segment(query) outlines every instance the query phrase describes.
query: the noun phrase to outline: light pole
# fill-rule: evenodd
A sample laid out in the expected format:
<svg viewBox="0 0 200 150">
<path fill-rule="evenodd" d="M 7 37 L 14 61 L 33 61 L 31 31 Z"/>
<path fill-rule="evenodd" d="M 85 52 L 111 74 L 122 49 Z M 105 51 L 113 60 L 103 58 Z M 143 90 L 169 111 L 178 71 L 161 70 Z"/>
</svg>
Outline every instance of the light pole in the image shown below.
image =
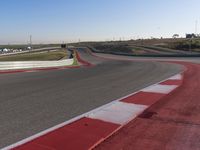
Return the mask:
<svg viewBox="0 0 200 150">
<path fill-rule="evenodd" d="M 30 35 L 30 50 L 34 49 L 32 47 L 32 35 Z"/>
</svg>

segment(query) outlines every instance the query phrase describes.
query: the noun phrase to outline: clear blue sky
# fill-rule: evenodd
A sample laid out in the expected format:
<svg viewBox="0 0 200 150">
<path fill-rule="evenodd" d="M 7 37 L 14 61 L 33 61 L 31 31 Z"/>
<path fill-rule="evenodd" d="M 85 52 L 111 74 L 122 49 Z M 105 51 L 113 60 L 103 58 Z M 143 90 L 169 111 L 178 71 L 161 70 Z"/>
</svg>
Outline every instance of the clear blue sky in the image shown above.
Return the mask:
<svg viewBox="0 0 200 150">
<path fill-rule="evenodd" d="M 199 12 L 200 0 L 1 0 L 0 3 L 1 8 L 0 16 L 1 20 L 0 25 L 0 44 L 13 43 L 26 43 L 30 34 L 33 36 L 33 41 L 36 43 L 51 43 L 64 41 L 68 42 L 73 41 L 78 41 L 79 37 L 82 40 L 105 40 L 118 39 L 123 36 L 125 39 L 132 38 L 147 38 L 152 36 L 155 37 L 171 37 L 175 32 L 183 36 L 187 33 L 194 32 L 195 30 L 195 20 L 198 20 L 200 26 L 200 14 Z"/>
</svg>

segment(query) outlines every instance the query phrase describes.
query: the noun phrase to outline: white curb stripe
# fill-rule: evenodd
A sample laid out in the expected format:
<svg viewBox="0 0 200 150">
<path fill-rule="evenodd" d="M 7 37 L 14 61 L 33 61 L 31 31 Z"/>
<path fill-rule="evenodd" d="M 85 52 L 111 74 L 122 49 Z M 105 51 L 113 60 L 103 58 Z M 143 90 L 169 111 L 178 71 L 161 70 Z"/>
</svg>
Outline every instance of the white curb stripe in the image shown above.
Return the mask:
<svg viewBox="0 0 200 150">
<path fill-rule="evenodd" d="M 170 80 L 181 80 L 182 79 L 182 75 L 180 74 L 178 74 L 170 78 L 168 79 Z"/>
<path fill-rule="evenodd" d="M 139 114 L 145 110 L 148 106 L 142 105 L 131 104 L 122 102 L 116 102 L 111 105 L 98 111 L 92 113 L 87 117 L 89 118 L 96 119 L 112 123 L 123 125 L 125 124 L 136 117 Z"/>
<path fill-rule="evenodd" d="M 142 90 L 140 91 L 147 92 L 155 93 L 168 94 L 169 93 L 178 87 L 177 85 L 165 85 L 155 84 L 157 85 L 153 85 Z"/>
</svg>

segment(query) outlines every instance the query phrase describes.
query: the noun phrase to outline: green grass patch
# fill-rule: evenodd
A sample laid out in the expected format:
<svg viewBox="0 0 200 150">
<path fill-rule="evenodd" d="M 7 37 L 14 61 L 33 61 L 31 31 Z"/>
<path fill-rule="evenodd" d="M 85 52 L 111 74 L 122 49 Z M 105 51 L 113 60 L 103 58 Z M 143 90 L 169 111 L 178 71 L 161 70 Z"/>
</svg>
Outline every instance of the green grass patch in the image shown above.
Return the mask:
<svg viewBox="0 0 200 150">
<path fill-rule="evenodd" d="M 59 60 L 63 58 L 67 57 L 67 52 L 63 50 L 58 50 L 60 51 L 54 51 L 39 53 L 37 52 L 33 53 L 19 54 L 17 55 L 3 56 L 0 57 L 0 61 L 44 61 Z"/>
</svg>

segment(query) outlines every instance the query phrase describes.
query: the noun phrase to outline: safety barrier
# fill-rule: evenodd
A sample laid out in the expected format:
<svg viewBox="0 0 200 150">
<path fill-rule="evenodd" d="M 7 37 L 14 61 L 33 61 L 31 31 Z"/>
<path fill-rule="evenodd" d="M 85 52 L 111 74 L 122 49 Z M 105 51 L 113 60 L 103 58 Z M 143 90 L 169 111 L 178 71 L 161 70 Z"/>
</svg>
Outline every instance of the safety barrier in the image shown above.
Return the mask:
<svg viewBox="0 0 200 150">
<path fill-rule="evenodd" d="M 74 60 L 75 59 L 64 59 L 66 60 L 52 61 L 23 61 L 7 62 L 0 62 L 0 71 L 9 70 L 25 69 L 40 68 L 57 67 L 68 66 L 73 64 Z"/>
</svg>

